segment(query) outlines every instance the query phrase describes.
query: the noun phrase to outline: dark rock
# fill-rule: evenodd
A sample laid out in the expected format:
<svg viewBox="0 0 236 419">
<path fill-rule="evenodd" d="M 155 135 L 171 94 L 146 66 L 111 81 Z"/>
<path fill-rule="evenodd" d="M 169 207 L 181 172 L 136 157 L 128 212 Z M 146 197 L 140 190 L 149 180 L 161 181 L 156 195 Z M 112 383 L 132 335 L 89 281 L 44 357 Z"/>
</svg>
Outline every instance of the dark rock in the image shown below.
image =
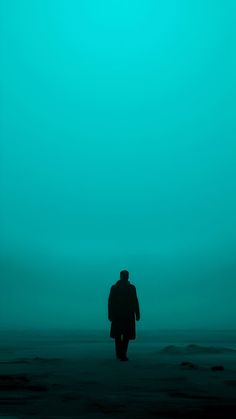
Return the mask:
<svg viewBox="0 0 236 419">
<path fill-rule="evenodd" d="M 14 390 L 19 391 L 23 390 L 34 391 L 42 392 L 40 391 L 46 391 L 49 389 L 44 385 L 36 383 L 35 384 L 31 384 L 31 382 L 27 375 L 21 374 L 9 375 L 11 374 L 1 374 L 0 377 L 0 390 L 5 391 L 12 391 Z"/>
<path fill-rule="evenodd" d="M 183 361 L 185 362 L 181 362 L 180 366 L 185 369 L 192 369 L 190 370 L 194 369 L 198 369 L 198 366 L 197 365 L 193 363 L 188 361 Z"/>
<path fill-rule="evenodd" d="M 5 374 L 1 374 L 0 377 L 0 390 L 3 391 L 11 391 L 24 390 L 29 382 L 30 382 L 29 378 L 25 375 L 19 374 L 15 375 Z"/>
<path fill-rule="evenodd" d="M 220 365 L 215 365 L 217 366 L 212 366 L 211 369 L 213 371 L 224 371 L 224 366 Z"/>
</svg>

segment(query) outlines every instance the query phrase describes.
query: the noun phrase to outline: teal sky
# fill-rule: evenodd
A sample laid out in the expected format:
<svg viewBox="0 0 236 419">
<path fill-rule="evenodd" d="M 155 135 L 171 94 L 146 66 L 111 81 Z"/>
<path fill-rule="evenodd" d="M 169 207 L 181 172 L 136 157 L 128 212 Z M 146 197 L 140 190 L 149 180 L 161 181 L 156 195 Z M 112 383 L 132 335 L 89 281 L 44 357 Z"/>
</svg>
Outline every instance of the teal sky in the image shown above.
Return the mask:
<svg viewBox="0 0 236 419">
<path fill-rule="evenodd" d="M 194 327 L 233 328 L 236 324 L 235 296 L 236 292 L 236 266 L 235 257 L 236 233 L 236 2 L 232 0 L 134 0 L 0 0 L 0 239 L 1 284 L 0 301 L 0 327 L 74 327 L 105 328 L 110 326 L 107 320 L 107 299 L 110 286 L 118 279 L 121 268 L 130 270 L 130 281 L 136 285 L 141 307 L 140 329 Z"/>
</svg>

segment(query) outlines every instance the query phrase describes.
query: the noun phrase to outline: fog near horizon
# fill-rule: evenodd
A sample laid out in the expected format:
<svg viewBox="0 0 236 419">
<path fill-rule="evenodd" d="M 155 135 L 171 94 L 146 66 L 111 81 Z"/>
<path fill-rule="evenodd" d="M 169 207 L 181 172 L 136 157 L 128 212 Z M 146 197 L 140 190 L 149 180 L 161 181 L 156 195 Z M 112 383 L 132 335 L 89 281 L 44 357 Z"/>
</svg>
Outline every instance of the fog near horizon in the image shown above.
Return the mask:
<svg viewBox="0 0 236 419">
<path fill-rule="evenodd" d="M 0 74 L 1 78 L 0 121 L 0 328 L 56 328 L 109 329 L 110 324 L 107 319 L 107 301 L 110 288 L 119 278 L 120 269 L 129 269 L 130 281 L 136 285 L 141 311 L 141 319 L 137 326 L 139 330 L 171 328 L 200 328 L 235 329 L 236 263 L 235 258 L 236 236 L 236 51 L 235 2 L 170 0 L 163 2 L 152 0 L 77 1 L 73 0 L 29 1 L 0 0 Z"/>
</svg>

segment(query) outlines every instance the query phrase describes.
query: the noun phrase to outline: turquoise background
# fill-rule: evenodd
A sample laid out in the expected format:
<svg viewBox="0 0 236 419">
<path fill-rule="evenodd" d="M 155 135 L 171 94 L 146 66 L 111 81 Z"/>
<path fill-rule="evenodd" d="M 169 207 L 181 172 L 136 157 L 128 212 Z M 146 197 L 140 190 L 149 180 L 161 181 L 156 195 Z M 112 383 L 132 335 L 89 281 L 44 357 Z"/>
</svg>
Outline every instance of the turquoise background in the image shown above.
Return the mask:
<svg viewBox="0 0 236 419">
<path fill-rule="evenodd" d="M 120 269 L 130 270 L 130 281 L 136 285 L 141 309 L 140 329 L 213 327 L 219 329 L 235 327 L 236 262 L 235 257 L 236 235 L 236 6 L 235 0 L 100 0 L 0 0 L 0 75 L 1 79 L 0 120 L 0 216 L 0 260 L 1 266 L 0 327 L 56 327 L 104 329 L 109 326 L 107 319 L 107 300 L 110 287 L 118 278 Z"/>
</svg>

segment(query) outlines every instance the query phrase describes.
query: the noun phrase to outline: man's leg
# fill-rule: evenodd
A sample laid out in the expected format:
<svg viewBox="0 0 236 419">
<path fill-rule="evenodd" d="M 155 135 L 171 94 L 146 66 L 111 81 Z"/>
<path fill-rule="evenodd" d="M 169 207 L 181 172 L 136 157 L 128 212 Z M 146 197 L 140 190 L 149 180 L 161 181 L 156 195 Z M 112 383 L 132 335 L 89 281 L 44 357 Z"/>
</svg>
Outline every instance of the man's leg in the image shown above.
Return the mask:
<svg viewBox="0 0 236 419">
<path fill-rule="evenodd" d="M 122 346 L 122 358 L 123 360 L 127 360 L 128 359 L 127 357 L 127 353 L 129 341 L 129 338 L 127 336 L 123 335 Z"/>
<path fill-rule="evenodd" d="M 122 346 L 121 335 L 117 335 L 119 336 L 115 337 L 115 346 L 116 352 L 116 356 L 119 360 L 122 356 Z"/>
</svg>

